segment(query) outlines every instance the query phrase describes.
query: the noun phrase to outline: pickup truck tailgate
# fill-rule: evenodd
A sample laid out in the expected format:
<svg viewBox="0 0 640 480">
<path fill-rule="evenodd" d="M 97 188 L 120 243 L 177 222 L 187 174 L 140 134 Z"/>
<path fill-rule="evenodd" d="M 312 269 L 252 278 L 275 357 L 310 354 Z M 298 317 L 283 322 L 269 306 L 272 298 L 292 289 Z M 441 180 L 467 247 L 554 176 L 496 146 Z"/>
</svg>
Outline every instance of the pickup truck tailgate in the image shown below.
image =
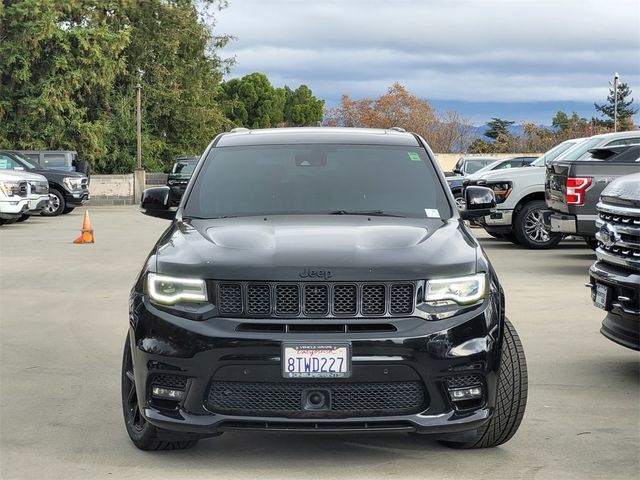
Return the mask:
<svg viewBox="0 0 640 480">
<path fill-rule="evenodd" d="M 566 163 L 552 163 L 547 165 L 545 184 L 545 199 L 548 207 L 556 211 L 564 213 L 569 213 L 569 209 L 566 200 L 566 180 L 569 174 L 570 164 Z"/>
</svg>

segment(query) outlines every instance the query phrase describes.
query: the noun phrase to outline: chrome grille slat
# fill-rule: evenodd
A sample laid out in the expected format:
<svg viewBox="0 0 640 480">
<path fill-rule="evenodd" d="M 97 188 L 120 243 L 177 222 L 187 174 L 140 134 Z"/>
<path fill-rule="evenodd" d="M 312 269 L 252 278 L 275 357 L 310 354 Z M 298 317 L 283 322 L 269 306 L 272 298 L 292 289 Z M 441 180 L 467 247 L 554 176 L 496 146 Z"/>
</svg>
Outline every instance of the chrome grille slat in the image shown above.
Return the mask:
<svg viewBox="0 0 640 480">
<path fill-rule="evenodd" d="M 601 202 L 597 204 L 598 212 L 598 216 L 596 223 L 598 228 L 608 225 L 617 231 L 617 236 L 615 243 L 606 245 L 600 242 L 596 251 L 597 257 L 602 261 L 622 266 L 640 269 L 640 210 L 630 207 L 614 206 Z"/>
<path fill-rule="evenodd" d="M 265 318 L 278 317 L 334 318 L 357 317 L 376 317 L 407 315 L 412 314 L 415 306 L 416 282 L 343 282 L 254 282 L 214 281 L 211 288 L 216 292 L 216 300 L 220 315 L 259 317 Z"/>
</svg>

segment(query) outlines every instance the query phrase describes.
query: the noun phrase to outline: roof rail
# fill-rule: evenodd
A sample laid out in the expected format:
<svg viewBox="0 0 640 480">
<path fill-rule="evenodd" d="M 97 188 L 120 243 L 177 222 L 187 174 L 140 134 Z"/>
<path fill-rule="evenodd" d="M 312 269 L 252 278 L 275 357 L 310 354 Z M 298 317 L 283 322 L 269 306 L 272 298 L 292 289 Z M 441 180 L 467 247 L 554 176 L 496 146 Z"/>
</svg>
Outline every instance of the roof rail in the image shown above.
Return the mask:
<svg viewBox="0 0 640 480">
<path fill-rule="evenodd" d="M 405 132 L 407 131 L 403 128 L 399 127 L 392 127 L 388 129 L 391 130 L 399 132 Z"/>
<path fill-rule="evenodd" d="M 243 127 L 237 127 L 230 130 L 230 133 L 249 132 L 250 130 L 250 129 Z"/>
</svg>

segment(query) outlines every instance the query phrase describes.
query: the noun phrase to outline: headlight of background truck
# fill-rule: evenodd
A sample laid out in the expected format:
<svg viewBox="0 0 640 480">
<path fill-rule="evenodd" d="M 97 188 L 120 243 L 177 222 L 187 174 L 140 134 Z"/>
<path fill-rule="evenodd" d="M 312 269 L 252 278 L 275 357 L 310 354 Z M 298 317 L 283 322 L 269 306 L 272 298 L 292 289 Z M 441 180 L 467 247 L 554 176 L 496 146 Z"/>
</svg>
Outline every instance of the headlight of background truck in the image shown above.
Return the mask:
<svg viewBox="0 0 640 480">
<path fill-rule="evenodd" d="M 78 177 L 65 177 L 63 180 L 64 185 L 70 190 L 77 190 L 81 188 L 82 180 L 82 178 Z"/>
<path fill-rule="evenodd" d="M 496 203 L 503 203 L 507 199 L 510 194 L 512 190 L 512 182 L 497 182 L 495 183 L 487 183 L 485 187 L 491 188 L 494 192 L 495 197 L 496 199 Z"/>
<path fill-rule="evenodd" d="M 19 195 L 18 194 L 19 190 L 19 186 L 18 182 L 12 181 L 0 181 L 0 190 L 7 196 Z"/>
</svg>

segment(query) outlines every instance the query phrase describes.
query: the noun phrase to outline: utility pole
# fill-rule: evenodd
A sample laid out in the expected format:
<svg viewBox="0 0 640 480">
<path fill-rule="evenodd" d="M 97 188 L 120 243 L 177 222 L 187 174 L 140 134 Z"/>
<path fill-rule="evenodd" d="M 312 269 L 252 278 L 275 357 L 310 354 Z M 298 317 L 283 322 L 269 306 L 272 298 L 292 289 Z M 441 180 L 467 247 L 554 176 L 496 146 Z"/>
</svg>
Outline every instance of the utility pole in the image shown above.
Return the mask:
<svg viewBox="0 0 640 480">
<path fill-rule="evenodd" d="M 142 164 L 142 137 L 141 133 L 142 125 L 141 100 L 141 82 L 143 73 L 140 69 L 138 72 L 139 80 L 135 86 L 136 94 L 136 166 L 134 174 L 133 193 L 133 202 L 134 204 L 141 200 L 142 193 L 145 187 L 146 181 L 146 176 Z"/>
<path fill-rule="evenodd" d="M 618 90 L 619 76 L 618 72 L 615 72 L 613 82 L 608 82 L 613 86 L 614 100 L 614 132 L 617 132 L 618 102 L 618 96 L 617 92 Z"/>
<path fill-rule="evenodd" d="M 137 163 L 136 168 L 141 170 L 142 166 L 142 156 L 141 133 L 141 84 L 139 83 L 135 86 L 136 92 L 136 155 Z"/>
</svg>

